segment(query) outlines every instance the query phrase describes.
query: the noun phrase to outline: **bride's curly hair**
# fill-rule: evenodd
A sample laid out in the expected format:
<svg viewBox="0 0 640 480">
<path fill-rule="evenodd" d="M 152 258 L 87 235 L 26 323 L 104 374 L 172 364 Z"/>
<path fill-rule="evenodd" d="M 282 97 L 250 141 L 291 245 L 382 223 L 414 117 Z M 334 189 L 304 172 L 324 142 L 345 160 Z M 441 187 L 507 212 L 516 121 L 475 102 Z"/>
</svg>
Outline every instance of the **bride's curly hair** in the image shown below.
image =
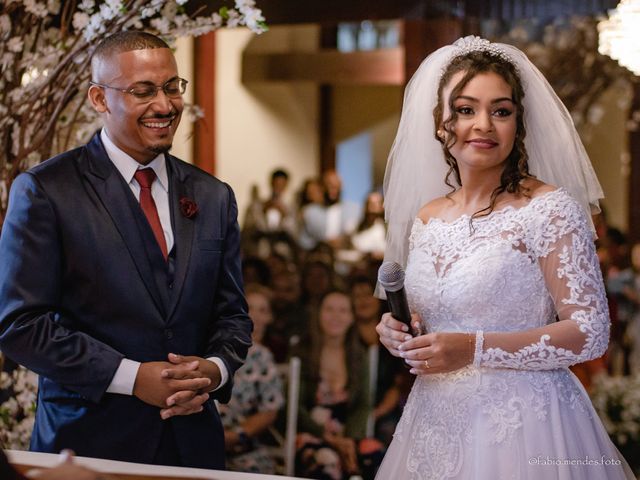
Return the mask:
<svg viewBox="0 0 640 480">
<path fill-rule="evenodd" d="M 454 58 L 444 71 L 438 86 L 438 101 L 433 113 L 436 129 L 434 133 L 435 137 L 442 145 L 445 158 L 449 169 L 445 177 L 445 183 L 453 189 L 447 196 L 451 195 L 457 189 L 451 182 L 450 178 L 453 173 L 457 186 L 462 186 L 458 163 L 449 150 L 458 141 L 453 128 L 458 117 L 454 104 L 455 100 L 470 80 L 480 73 L 495 73 L 501 76 L 512 89 L 512 99 L 516 107 L 516 134 L 513 148 L 507 158 L 504 170 L 501 176 L 500 184 L 491 194 L 490 204 L 472 215 L 471 220 L 488 215 L 493 211 L 498 195 L 504 192 L 528 194 L 527 189 L 520 184 L 523 179 L 532 176 L 529 171 L 528 158 L 524 142 L 526 132 L 524 122 L 524 108 L 522 102 L 525 94 L 520 78 L 514 65 L 504 58 L 488 51 L 474 51 Z M 448 118 L 444 120 L 443 90 L 457 72 L 465 72 L 464 76 L 453 89 L 449 98 L 449 109 L 451 113 Z M 447 132 L 446 141 L 437 134 L 441 128 Z"/>
</svg>

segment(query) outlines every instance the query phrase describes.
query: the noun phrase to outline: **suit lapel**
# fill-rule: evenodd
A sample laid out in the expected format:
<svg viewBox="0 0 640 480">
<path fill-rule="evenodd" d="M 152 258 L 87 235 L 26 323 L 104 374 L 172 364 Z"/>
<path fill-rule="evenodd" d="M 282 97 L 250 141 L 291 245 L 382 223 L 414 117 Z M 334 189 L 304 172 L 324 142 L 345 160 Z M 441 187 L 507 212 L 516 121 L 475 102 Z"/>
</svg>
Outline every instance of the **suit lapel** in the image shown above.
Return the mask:
<svg viewBox="0 0 640 480">
<path fill-rule="evenodd" d="M 139 230 L 138 224 L 128 197 L 133 195 L 129 188 L 110 161 L 99 138 L 99 134 L 96 134 L 87 146 L 89 169 L 85 172 L 85 176 L 94 189 L 111 218 L 121 236 L 144 283 L 156 306 L 164 316 L 166 311 L 156 284 L 146 248 Z"/>
<path fill-rule="evenodd" d="M 169 192 L 171 215 L 174 235 L 175 251 L 175 273 L 168 311 L 168 319 L 170 319 L 177 305 L 189 266 L 193 241 L 196 218 L 188 218 L 181 213 L 180 199 L 185 199 L 195 200 L 193 193 L 192 183 L 188 174 L 180 165 L 178 161 L 169 155 L 166 155 L 166 162 L 169 174 L 170 184 Z"/>
</svg>

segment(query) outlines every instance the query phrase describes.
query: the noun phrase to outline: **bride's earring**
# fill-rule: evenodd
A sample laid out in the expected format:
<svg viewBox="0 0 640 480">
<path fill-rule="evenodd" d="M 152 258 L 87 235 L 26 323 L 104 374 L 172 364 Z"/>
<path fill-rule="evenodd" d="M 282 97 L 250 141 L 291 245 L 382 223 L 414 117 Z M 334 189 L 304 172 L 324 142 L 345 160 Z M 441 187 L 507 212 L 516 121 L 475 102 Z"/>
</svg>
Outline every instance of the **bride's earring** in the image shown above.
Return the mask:
<svg viewBox="0 0 640 480">
<path fill-rule="evenodd" d="M 438 129 L 436 133 L 438 138 L 441 138 L 439 139 L 444 140 L 444 131 L 442 129 Z"/>
</svg>

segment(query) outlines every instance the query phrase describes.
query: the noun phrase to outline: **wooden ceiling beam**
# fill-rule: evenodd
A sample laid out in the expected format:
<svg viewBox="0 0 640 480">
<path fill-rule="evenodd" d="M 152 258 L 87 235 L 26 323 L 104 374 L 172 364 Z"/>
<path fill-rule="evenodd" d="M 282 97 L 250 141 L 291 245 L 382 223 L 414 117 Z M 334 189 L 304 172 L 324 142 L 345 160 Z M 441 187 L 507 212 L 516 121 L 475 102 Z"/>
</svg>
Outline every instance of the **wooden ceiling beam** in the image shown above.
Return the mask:
<svg viewBox="0 0 640 480">
<path fill-rule="evenodd" d="M 323 85 L 397 85 L 404 86 L 426 56 L 440 47 L 451 43 L 462 35 L 463 25 L 459 19 L 408 20 L 402 23 L 403 46 L 367 51 L 341 52 L 334 48 L 321 48 L 314 52 L 280 52 L 262 53 L 247 51 L 243 53 L 242 81 L 246 83 L 257 82 L 285 82 L 308 81 Z"/>
<path fill-rule="evenodd" d="M 405 59 L 404 48 L 399 47 L 369 51 L 361 51 L 345 53 L 334 50 L 321 50 L 309 53 L 251 53 L 245 52 L 243 56 L 242 75 L 242 82 L 307 81 L 328 85 L 404 85 L 406 81 L 405 72 Z"/>
<path fill-rule="evenodd" d="M 401 0 L 374 2 L 367 0 L 325 0 L 321 1 L 261 0 L 259 5 L 268 21 L 274 24 L 303 23 L 314 23 L 329 24 L 341 22 L 358 22 L 364 19 L 373 20 L 409 18 L 421 18 L 425 16 L 427 3 L 439 3 L 420 0 Z"/>
</svg>

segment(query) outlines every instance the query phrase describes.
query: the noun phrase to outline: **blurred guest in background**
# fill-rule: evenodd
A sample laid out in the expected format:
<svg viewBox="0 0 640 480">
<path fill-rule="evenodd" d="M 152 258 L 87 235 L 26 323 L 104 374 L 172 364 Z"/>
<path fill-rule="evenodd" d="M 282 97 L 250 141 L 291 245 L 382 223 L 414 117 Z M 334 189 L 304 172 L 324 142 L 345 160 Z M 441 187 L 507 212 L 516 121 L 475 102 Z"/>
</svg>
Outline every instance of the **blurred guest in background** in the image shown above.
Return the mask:
<svg viewBox="0 0 640 480">
<path fill-rule="evenodd" d="M 363 218 L 357 230 L 351 237 L 351 242 L 354 248 L 359 252 L 363 254 L 370 254 L 372 258 L 379 259 L 383 258 L 386 245 L 386 228 L 384 218 L 383 198 L 381 192 L 373 191 L 367 196 Z"/>
<path fill-rule="evenodd" d="M 307 310 L 301 301 L 300 275 L 295 270 L 277 273 L 273 276 L 272 285 L 273 298 L 272 296 L 273 322 L 267 328 L 264 340 L 265 345 L 271 350 L 277 363 L 282 363 L 286 361 L 290 348 L 299 343 L 301 337 L 305 335 L 308 329 L 308 314 Z"/>
<path fill-rule="evenodd" d="M 640 374 L 640 243 L 635 243 L 631 249 L 631 268 L 632 282 L 630 287 L 626 292 L 627 298 L 633 302 L 634 308 L 628 331 L 631 348 L 630 368 L 632 374 Z"/>
<path fill-rule="evenodd" d="M 322 179 L 325 191 L 325 204 L 327 208 L 326 230 L 324 240 L 336 249 L 345 248 L 348 244 L 348 238 L 356 229 L 360 219 L 361 213 L 361 206 L 354 203 L 346 201 L 342 198 L 342 180 L 336 170 L 328 170 L 323 173 Z"/>
<path fill-rule="evenodd" d="M 265 330 L 272 320 L 269 290 L 259 285 L 248 284 L 245 291 L 250 316 L 254 324 L 254 328 L 252 336 L 253 344 L 249 350 L 245 364 L 237 371 L 231 399 L 228 405 L 218 405 L 225 432 L 225 447 L 227 451 L 227 469 L 235 471 L 270 474 L 275 474 L 275 464 L 266 447 L 261 444 L 260 437 L 275 422 L 278 412 L 284 404 L 283 387 L 271 353 L 262 343 Z"/>
<path fill-rule="evenodd" d="M 243 279 L 245 283 L 257 283 L 263 285 L 269 285 L 271 282 L 271 271 L 266 261 L 258 257 L 252 256 L 245 256 L 242 261 L 242 269 Z"/>
<path fill-rule="evenodd" d="M 252 187 L 250 204 L 246 210 L 243 224 L 242 237 L 243 252 L 265 258 L 274 250 L 290 250 L 290 245 L 295 245 L 297 236 L 297 223 L 295 211 L 286 196 L 286 192 L 289 180 L 289 174 L 284 170 L 278 169 L 272 172 L 270 185 L 271 189 L 270 194 L 266 200 L 261 199 L 257 185 Z"/>
<path fill-rule="evenodd" d="M 324 241 L 326 237 L 326 216 L 325 195 L 324 186 L 320 179 L 312 178 L 305 181 L 301 191 L 300 198 L 298 221 L 299 221 L 299 233 L 298 240 L 301 247 L 305 250 L 309 250 L 316 246 L 318 242 Z"/>
<path fill-rule="evenodd" d="M 320 255 L 310 255 L 302 268 L 301 277 L 302 275 L 302 300 L 310 312 L 315 311 L 318 307 L 322 298 L 335 286 L 334 273 L 331 261 L 324 258 Z"/>
<path fill-rule="evenodd" d="M 339 291 L 331 290 L 321 299 L 319 311 L 312 321 L 309 335 L 294 351 L 294 355 L 300 357 L 302 362 L 298 432 L 298 449 L 295 474 L 308 478 L 327 478 L 339 480 L 346 474 L 356 474 L 359 470 L 357 440 L 364 438 L 369 407 L 367 384 L 368 379 L 366 354 L 357 334 L 352 302 L 349 296 Z"/>
<path fill-rule="evenodd" d="M 271 191 L 266 200 L 261 200 L 257 186 L 254 186 L 252 190 L 252 200 L 246 212 L 243 227 L 243 233 L 264 232 L 286 232 L 291 235 L 295 235 L 295 214 L 286 197 L 286 192 L 289 180 L 289 175 L 284 169 L 277 169 L 272 172 L 270 185 Z"/>
<path fill-rule="evenodd" d="M 606 236 L 601 240 L 606 253 L 600 257 L 604 260 L 603 271 L 608 299 L 613 305 L 611 317 L 611 334 L 609 352 L 610 364 L 612 373 L 628 375 L 630 370 L 631 343 L 628 328 L 632 320 L 636 306 L 632 296 L 634 277 L 631 264 L 630 246 L 625 234 L 621 230 L 609 226 L 606 230 Z"/>
<path fill-rule="evenodd" d="M 325 242 L 335 249 L 345 248 L 348 244 L 349 236 L 356 230 L 360 217 L 360 206 L 353 203 L 343 201 L 341 197 L 342 189 L 342 182 L 336 170 L 329 170 L 323 173 L 321 184 L 324 196 L 324 202 L 319 204 L 317 196 L 319 192 L 318 184 L 314 181 L 306 185 L 303 196 L 314 200 L 301 208 L 301 224 L 299 241 L 302 248 L 309 250 L 321 242 Z"/>
<path fill-rule="evenodd" d="M 386 445 L 390 443 L 397 423 L 402 413 L 402 409 L 413 383 L 413 376 L 403 366 L 403 362 L 389 353 L 387 349 L 381 347 L 376 327 L 380 317 L 385 310 L 385 303 L 374 296 L 374 289 L 375 281 L 363 275 L 352 277 L 350 293 L 354 306 L 356 327 L 363 346 L 367 349 L 374 347 L 378 350 L 377 380 L 373 405 L 373 415 L 375 422 L 375 436 Z"/>
</svg>

